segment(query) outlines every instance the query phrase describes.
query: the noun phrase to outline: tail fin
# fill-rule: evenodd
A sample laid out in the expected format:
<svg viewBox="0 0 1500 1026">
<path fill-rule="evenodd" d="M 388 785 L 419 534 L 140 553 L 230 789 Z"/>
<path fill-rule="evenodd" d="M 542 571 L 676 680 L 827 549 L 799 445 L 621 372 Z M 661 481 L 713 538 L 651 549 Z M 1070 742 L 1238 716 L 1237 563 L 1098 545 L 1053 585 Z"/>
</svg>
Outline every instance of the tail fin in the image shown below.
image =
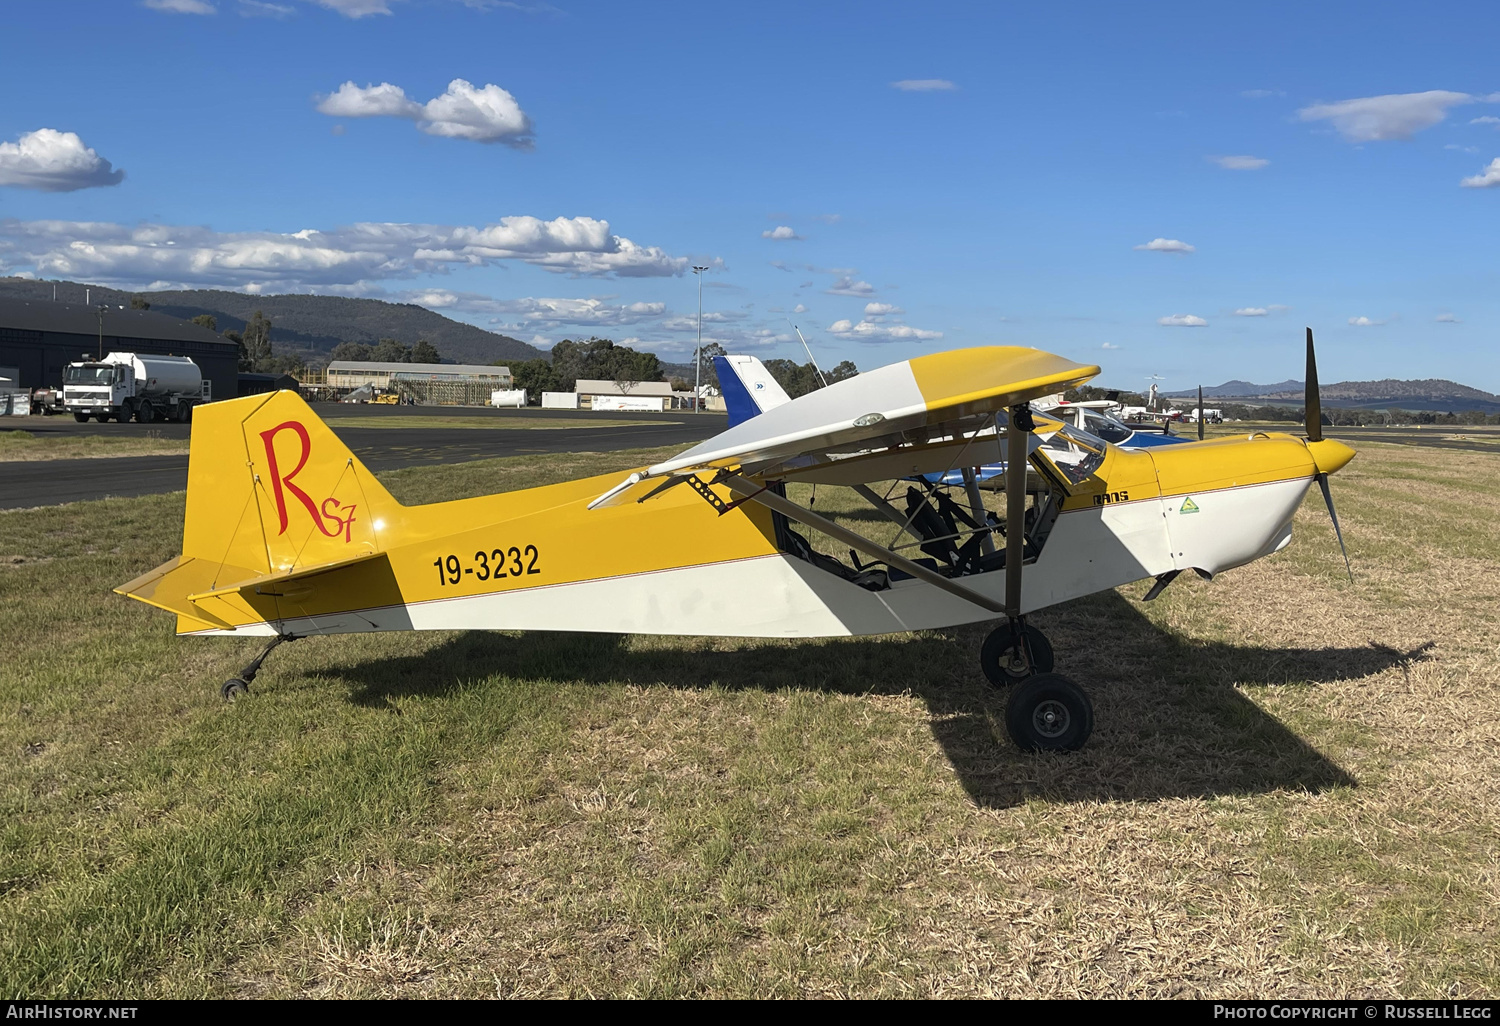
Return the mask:
<svg viewBox="0 0 1500 1026">
<path fill-rule="evenodd" d="M 745 355 L 715 356 L 715 366 L 729 415 L 729 427 L 733 427 L 766 411 L 789 402 L 790 398 L 757 357 Z"/>
<path fill-rule="evenodd" d="M 281 392 L 203 405 L 194 409 L 182 557 L 115 590 L 179 614 L 179 633 L 267 621 L 265 602 L 230 602 L 237 589 L 252 586 L 256 594 L 277 596 L 267 582 L 301 577 L 362 561 L 382 551 L 381 534 L 387 520 L 396 520 L 400 506 L 295 392 Z"/>
</svg>

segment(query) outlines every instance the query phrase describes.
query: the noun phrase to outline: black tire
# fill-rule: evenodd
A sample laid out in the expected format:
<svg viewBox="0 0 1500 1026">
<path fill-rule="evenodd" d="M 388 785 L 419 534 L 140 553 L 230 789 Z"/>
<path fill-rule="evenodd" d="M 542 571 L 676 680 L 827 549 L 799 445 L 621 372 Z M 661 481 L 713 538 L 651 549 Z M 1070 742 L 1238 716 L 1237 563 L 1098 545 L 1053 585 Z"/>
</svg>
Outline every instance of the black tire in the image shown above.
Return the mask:
<svg viewBox="0 0 1500 1026">
<path fill-rule="evenodd" d="M 74 412 L 73 416 L 76 422 L 81 423 L 87 423 L 90 418 L 89 414 L 81 412 Z"/>
<path fill-rule="evenodd" d="M 980 654 L 981 668 L 992 686 L 1001 687 L 1020 682 L 1039 673 L 1050 673 L 1054 666 L 1054 655 L 1049 640 L 1037 629 L 1029 625 L 1024 628 L 1027 645 L 1022 648 L 1023 658 L 1017 661 L 1015 650 L 1015 637 L 1011 624 L 1005 622 L 991 632 L 984 641 Z M 1025 647 L 1030 649 L 1033 664 L 1028 665 L 1024 658 Z"/>
<path fill-rule="evenodd" d="M 1093 731 L 1094 716 L 1091 702 L 1084 690 L 1071 680 L 1059 674 L 1043 673 L 1030 678 L 1017 686 L 1010 697 L 1006 711 L 1006 729 L 1019 748 L 1030 751 L 1074 751 L 1083 747 Z"/>
<path fill-rule="evenodd" d="M 221 697 L 228 702 L 249 693 L 249 684 L 240 678 L 232 678 L 224 683 L 221 687 Z"/>
<path fill-rule="evenodd" d="M 155 412 L 152 406 L 148 403 L 142 402 L 134 409 L 134 420 L 138 423 L 150 423 L 155 420 Z"/>
<path fill-rule="evenodd" d="M 110 421 L 110 412 L 102 412 L 94 415 L 95 420 L 100 424 L 104 424 Z"/>
</svg>

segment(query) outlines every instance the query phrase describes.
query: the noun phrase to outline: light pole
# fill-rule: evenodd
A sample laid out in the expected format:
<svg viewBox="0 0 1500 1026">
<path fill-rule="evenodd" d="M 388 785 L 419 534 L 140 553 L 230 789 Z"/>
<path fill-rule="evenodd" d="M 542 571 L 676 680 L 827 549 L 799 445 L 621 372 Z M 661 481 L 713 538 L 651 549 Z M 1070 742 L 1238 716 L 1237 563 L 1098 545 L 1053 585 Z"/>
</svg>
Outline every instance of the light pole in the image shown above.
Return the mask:
<svg viewBox="0 0 1500 1026">
<path fill-rule="evenodd" d="M 701 359 L 702 337 L 702 295 L 703 273 L 709 268 L 705 266 L 694 265 L 693 270 L 698 279 L 698 340 L 695 352 L 695 387 L 693 408 L 695 412 L 701 412 Z"/>
</svg>

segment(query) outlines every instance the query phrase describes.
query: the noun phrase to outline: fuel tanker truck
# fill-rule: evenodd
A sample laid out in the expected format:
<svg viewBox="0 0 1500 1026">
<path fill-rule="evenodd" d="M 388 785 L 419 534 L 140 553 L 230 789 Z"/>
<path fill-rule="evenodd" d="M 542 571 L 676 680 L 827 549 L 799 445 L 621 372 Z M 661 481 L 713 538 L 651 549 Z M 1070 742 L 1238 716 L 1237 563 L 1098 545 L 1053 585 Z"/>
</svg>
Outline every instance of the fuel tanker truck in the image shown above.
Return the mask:
<svg viewBox="0 0 1500 1026">
<path fill-rule="evenodd" d="M 87 360 L 67 365 L 63 371 L 64 405 L 80 423 L 92 417 L 102 423 L 111 419 L 123 422 L 133 419 L 142 423 L 171 420 L 187 422 L 194 406 L 211 401 L 211 382 L 204 379 L 198 366 L 191 358 L 113 351 L 100 360 Z"/>
</svg>

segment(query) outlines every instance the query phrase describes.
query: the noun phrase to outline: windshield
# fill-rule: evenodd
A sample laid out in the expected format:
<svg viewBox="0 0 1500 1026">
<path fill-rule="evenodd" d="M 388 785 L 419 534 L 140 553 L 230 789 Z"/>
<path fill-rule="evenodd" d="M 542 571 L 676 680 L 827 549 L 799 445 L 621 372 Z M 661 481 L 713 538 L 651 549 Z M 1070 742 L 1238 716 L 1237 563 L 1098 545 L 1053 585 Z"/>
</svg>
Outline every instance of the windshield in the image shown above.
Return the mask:
<svg viewBox="0 0 1500 1026">
<path fill-rule="evenodd" d="M 1038 451 L 1046 456 L 1072 484 L 1080 484 L 1092 475 L 1103 462 L 1106 444 L 1103 440 L 1089 433 L 1065 424 L 1041 445 Z"/>
<path fill-rule="evenodd" d="M 108 364 L 103 366 L 69 366 L 64 369 L 64 383 L 71 385 L 107 385 L 112 383 L 114 379 L 114 368 Z"/>
<path fill-rule="evenodd" d="M 1132 429 L 1112 417 L 1095 410 L 1089 409 L 1084 412 L 1085 424 L 1090 433 L 1109 443 L 1120 444 L 1126 441 L 1133 433 Z"/>
</svg>

